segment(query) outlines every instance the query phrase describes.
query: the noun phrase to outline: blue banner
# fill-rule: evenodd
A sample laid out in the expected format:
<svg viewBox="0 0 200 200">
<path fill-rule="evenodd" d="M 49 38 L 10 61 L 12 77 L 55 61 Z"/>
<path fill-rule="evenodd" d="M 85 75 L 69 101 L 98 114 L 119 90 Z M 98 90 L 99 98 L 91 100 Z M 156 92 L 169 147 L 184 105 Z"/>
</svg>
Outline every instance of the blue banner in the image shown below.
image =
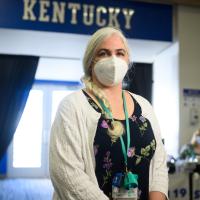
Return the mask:
<svg viewBox="0 0 200 200">
<path fill-rule="evenodd" d="M 198 89 L 183 89 L 183 95 L 186 96 L 200 97 L 200 90 Z"/>
<path fill-rule="evenodd" d="M 172 6 L 167 5 L 144 3 L 126 0 L 73 0 L 69 1 L 65 0 L 0 0 L 0 27 L 4 28 L 19 29 L 45 31 L 70 33 L 87 34 L 91 34 L 99 28 L 105 26 L 114 26 L 120 28 L 128 38 L 142 39 L 166 41 L 172 41 Z"/>
</svg>

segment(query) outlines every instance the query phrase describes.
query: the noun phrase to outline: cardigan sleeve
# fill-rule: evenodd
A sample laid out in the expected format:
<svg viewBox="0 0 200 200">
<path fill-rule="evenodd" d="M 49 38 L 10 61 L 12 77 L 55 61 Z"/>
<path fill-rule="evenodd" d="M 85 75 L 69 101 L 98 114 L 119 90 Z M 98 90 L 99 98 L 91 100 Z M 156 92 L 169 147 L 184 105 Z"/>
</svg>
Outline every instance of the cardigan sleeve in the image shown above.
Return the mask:
<svg viewBox="0 0 200 200">
<path fill-rule="evenodd" d="M 49 162 L 50 176 L 54 187 L 55 193 L 59 200 L 108 200 L 107 196 L 99 189 L 98 184 L 94 183 L 88 174 L 86 174 L 84 162 L 82 156 L 82 146 L 83 144 L 82 137 L 79 133 L 79 120 L 80 120 L 75 107 L 72 103 L 64 101 L 66 102 L 61 104 L 57 112 L 56 117 L 52 126 L 51 132 L 50 145 Z"/>
<path fill-rule="evenodd" d="M 138 97 L 140 100 L 142 107 L 142 114 L 149 119 L 150 122 L 153 130 L 156 141 L 156 149 L 153 157 L 151 161 L 149 173 L 149 191 L 157 191 L 162 193 L 165 194 L 166 198 L 168 198 L 168 178 L 167 159 L 167 155 L 162 142 L 161 134 L 159 124 L 155 114 L 153 108 L 149 102 L 145 99 L 142 97 Z"/>
<path fill-rule="evenodd" d="M 149 186 L 149 191 L 157 191 L 161 192 L 165 194 L 166 198 L 168 198 L 168 178 L 167 159 L 167 155 L 165 150 L 164 147 L 161 136 L 161 133 L 158 121 L 156 117 L 153 109 L 151 105 L 149 103 L 149 111 L 150 119 L 152 127 L 156 141 L 156 149 L 153 157 L 151 161 L 150 167 L 150 171 L 149 173 L 150 177 Z"/>
<path fill-rule="evenodd" d="M 168 178 L 167 159 L 167 155 L 163 145 L 160 133 L 160 129 L 158 125 L 158 121 L 157 123 L 155 118 L 155 123 L 153 126 L 155 138 L 156 140 L 156 148 L 155 153 L 151 162 L 150 169 L 150 180 L 149 191 L 158 191 L 164 193 L 167 198 L 168 198 Z"/>
</svg>

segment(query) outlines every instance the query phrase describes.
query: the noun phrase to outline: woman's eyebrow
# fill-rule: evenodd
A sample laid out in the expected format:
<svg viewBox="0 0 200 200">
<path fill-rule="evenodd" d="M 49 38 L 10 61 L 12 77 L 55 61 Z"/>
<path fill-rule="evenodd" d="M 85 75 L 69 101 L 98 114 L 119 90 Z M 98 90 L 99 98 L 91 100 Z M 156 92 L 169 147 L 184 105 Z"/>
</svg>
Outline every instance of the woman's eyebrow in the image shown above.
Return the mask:
<svg viewBox="0 0 200 200">
<path fill-rule="evenodd" d="M 98 50 L 98 52 L 103 51 L 109 51 L 111 50 L 104 48 L 102 48 Z"/>
<path fill-rule="evenodd" d="M 112 50 L 104 48 L 100 49 L 99 48 L 98 52 L 103 51 L 112 51 Z M 126 50 L 122 48 L 118 49 L 115 49 L 115 51 L 121 51 L 126 52 Z"/>
<path fill-rule="evenodd" d="M 116 51 L 123 51 L 125 54 L 126 50 L 121 48 L 120 49 L 116 49 Z"/>
</svg>

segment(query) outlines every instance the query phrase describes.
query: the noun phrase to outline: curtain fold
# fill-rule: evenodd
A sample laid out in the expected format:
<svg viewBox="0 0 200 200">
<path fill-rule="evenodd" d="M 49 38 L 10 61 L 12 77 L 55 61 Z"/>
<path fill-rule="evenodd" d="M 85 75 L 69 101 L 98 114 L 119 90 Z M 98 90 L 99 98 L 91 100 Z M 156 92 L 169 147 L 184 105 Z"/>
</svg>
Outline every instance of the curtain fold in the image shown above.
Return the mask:
<svg viewBox="0 0 200 200">
<path fill-rule="evenodd" d="M 39 57 L 29 56 L 3 55 L 0 55 L 0 159 L 2 158 L 6 151 L 12 139 L 20 119 L 24 109 L 30 90 L 32 86 L 37 68 Z"/>
<path fill-rule="evenodd" d="M 135 63 L 130 66 L 124 81 L 124 88 L 136 94 L 138 94 L 144 97 L 150 102 L 152 103 L 152 91 L 153 79 L 153 75 L 152 64 L 140 63 Z"/>
</svg>

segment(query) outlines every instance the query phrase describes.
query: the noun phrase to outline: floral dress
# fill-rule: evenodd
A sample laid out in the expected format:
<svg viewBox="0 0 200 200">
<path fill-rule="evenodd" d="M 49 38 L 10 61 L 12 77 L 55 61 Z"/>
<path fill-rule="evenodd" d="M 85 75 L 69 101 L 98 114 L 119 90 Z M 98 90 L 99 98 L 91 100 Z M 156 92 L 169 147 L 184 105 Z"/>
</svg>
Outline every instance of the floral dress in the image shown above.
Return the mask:
<svg viewBox="0 0 200 200">
<path fill-rule="evenodd" d="M 149 193 L 149 172 L 150 162 L 154 154 L 156 147 L 156 142 L 151 125 L 148 119 L 142 116 L 141 107 L 137 102 L 132 96 L 135 107 L 134 111 L 129 118 L 130 130 L 130 147 L 127 154 L 128 156 L 128 170 L 133 173 L 138 175 L 138 188 L 139 200 L 147 200 Z M 107 129 L 110 122 L 101 115 L 98 122 L 97 127 L 96 134 L 94 140 L 94 151 L 96 163 L 96 167 L 95 171 L 99 186 L 102 191 L 111 199 L 112 193 L 112 180 L 115 174 L 121 172 L 123 173 L 125 170 L 125 166 L 124 159 L 122 151 L 120 139 L 119 139 L 114 143 L 112 143 L 110 138 L 107 133 Z M 101 112 L 101 110 L 88 94 L 83 91 L 88 100 L 90 104 L 97 112 Z M 127 146 L 127 141 L 126 130 L 123 136 L 123 140 Z M 126 128 L 126 120 L 118 120 L 123 124 L 124 128 Z"/>
</svg>

